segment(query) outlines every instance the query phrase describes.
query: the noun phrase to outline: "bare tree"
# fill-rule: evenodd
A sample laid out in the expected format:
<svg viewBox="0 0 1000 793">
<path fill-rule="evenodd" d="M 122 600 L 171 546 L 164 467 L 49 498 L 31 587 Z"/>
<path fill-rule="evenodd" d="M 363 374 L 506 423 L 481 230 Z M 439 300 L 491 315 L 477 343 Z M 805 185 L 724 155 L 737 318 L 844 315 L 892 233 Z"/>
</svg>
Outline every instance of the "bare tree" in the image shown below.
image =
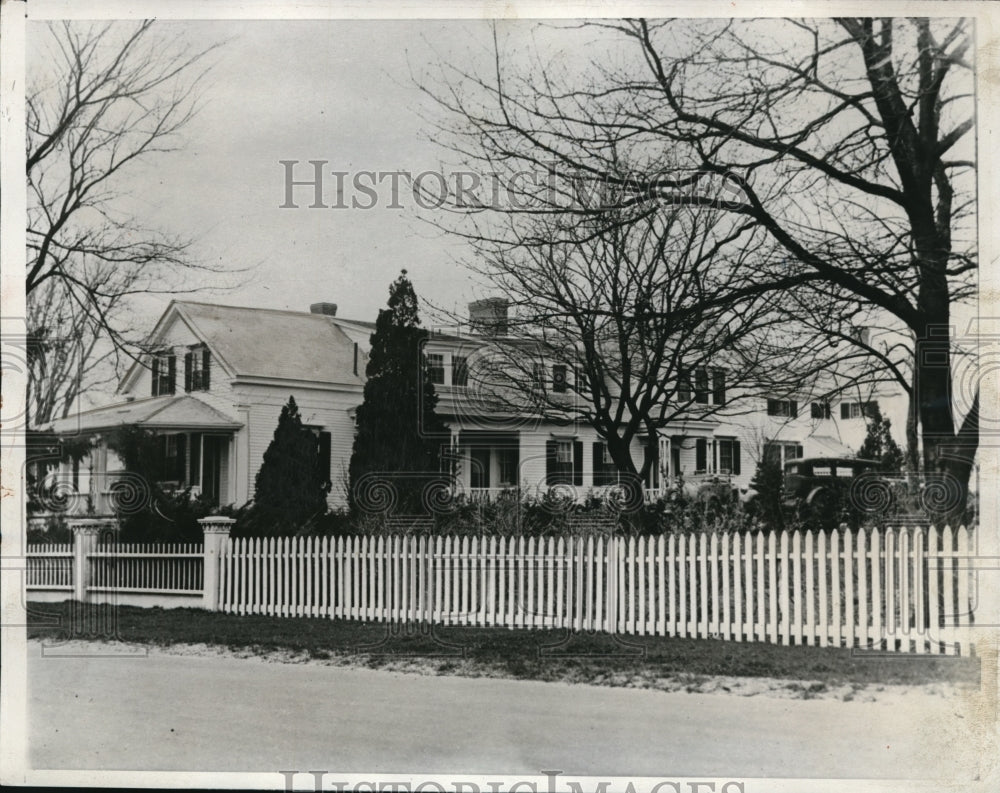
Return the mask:
<svg viewBox="0 0 1000 793">
<path fill-rule="evenodd" d="M 974 160 L 967 134 L 973 128 L 969 20 L 913 19 L 765 20 L 634 20 L 592 24 L 568 35 L 590 36 L 585 49 L 597 53 L 583 77 L 557 64 L 511 57 L 497 47 L 491 73 L 484 75 L 444 66 L 441 77 L 421 80 L 424 87 L 451 115 L 450 137 L 440 136 L 465 164 L 488 172 L 558 174 L 565 180 L 613 186 L 615 214 L 601 213 L 581 201 L 560 211 L 619 223 L 621 207 L 643 205 L 652 213 L 666 205 L 719 209 L 766 236 L 784 254 L 746 262 L 757 272 L 721 298 L 736 301 L 775 289 L 787 296 L 788 318 L 819 339 L 853 346 L 864 363 L 861 376 L 894 379 L 912 395 L 912 438 L 919 432 L 925 470 L 952 475 L 964 498 L 978 442 L 978 389 L 967 396 L 967 414 L 956 426 L 953 392 L 952 307 L 975 294 Z M 508 245 L 535 244 L 523 225 L 495 223 L 485 236 Z M 852 327 L 867 324 L 891 329 L 901 340 L 884 349 L 872 347 Z M 485 214 L 531 218 L 552 208 L 544 202 L 519 201 Z M 704 191 L 705 179 L 723 187 Z M 481 238 L 482 222 L 468 236 Z"/>
<path fill-rule="evenodd" d="M 139 353 L 139 339 L 129 313 L 130 299 L 139 294 L 196 291 L 189 285 L 191 277 L 219 272 L 214 266 L 198 264 L 190 255 L 188 242 L 148 227 L 122 210 L 122 177 L 141 160 L 176 149 L 180 142 L 179 133 L 197 109 L 198 85 L 206 73 L 205 56 L 214 48 L 193 50 L 179 42 L 156 35 L 152 20 L 132 26 L 61 23 L 39 33 L 38 50 L 49 56 L 31 71 L 26 97 L 27 136 L 28 250 L 25 287 L 28 299 L 31 366 L 29 409 L 32 423 L 38 425 L 66 414 L 82 392 L 113 378 L 121 361 Z"/>
<path fill-rule="evenodd" d="M 581 422 L 593 427 L 605 443 L 619 473 L 640 480 L 659 467 L 659 445 L 650 442 L 638 467 L 629 451 L 636 437 L 656 438 L 657 431 L 676 419 L 704 420 L 754 410 L 764 395 L 811 392 L 829 357 L 829 346 L 790 336 L 785 329 L 785 313 L 775 292 L 758 292 L 746 279 L 774 249 L 762 234 L 713 210 L 695 212 L 683 207 L 668 207 L 649 214 L 640 204 L 609 221 L 610 212 L 586 219 L 552 213 L 535 214 L 523 244 L 512 246 L 488 238 L 485 228 L 477 235 L 480 256 L 468 265 L 508 299 L 512 311 L 503 336 L 490 346 L 475 375 L 493 411 L 542 417 L 552 422 Z M 646 213 L 644 218 L 624 217 L 630 212 Z M 527 226 L 517 218 L 522 236 Z"/>
</svg>

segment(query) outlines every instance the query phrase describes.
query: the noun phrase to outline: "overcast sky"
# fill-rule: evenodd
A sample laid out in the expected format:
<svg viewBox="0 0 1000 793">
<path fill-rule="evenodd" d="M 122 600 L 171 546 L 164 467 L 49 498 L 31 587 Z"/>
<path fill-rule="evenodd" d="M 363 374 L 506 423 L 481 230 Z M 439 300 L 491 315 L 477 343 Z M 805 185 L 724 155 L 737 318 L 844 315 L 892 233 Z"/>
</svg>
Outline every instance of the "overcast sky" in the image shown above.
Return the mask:
<svg viewBox="0 0 1000 793">
<path fill-rule="evenodd" d="M 340 316 L 373 320 L 386 299 L 388 285 L 405 266 L 419 294 L 451 310 L 480 295 L 456 261 L 465 254 L 465 246 L 418 220 L 416 206 L 404 188 L 403 209 L 388 208 L 389 182 L 383 182 L 379 205 L 372 209 L 310 209 L 312 189 L 297 187 L 294 196 L 300 209 L 279 208 L 285 197 L 283 160 L 299 160 L 295 178 L 312 178 L 311 160 L 329 160 L 328 171 L 435 171 L 446 153 L 428 137 L 428 123 L 420 116 L 437 112 L 430 101 L 421 95 L 411 79 L 442 59 L 472 64 L 486 52 L 493 36 L 487 22 L 354 22 L 160 21 L 161 35 L 179 35 L 196 47 L 225 42 L 211 57 L 215 64 L 202 93 L 202 110 L 185 128 L 183 149 L 151 158 L 129 173 L 130 208 L 144 224 L 196 239 L 193 253 L 200 259 L 238 268 L 253 266 L 246 283 L 224 294 L 200 298 L 231 304 L 306 310 L 311 302 L 323 300 L 338 303 Z M 151 326 L 169 298 L 159 297 L 146 305 Z M 528 35 L 534 24 L 505 25 L 504 37 Z M 335 202 L 335 185 L 329 176 L 325 183 L 328 204 Z M 31 23 L 28 36 L 43 36 L 42 23 Z"/>
</svg>

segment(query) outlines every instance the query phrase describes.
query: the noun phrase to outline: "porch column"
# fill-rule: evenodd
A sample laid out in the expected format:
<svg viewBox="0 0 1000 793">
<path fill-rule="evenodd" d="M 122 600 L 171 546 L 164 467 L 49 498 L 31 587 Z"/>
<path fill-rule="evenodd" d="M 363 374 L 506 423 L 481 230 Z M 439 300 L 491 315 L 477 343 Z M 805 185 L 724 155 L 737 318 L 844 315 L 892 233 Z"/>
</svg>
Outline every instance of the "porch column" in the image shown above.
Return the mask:
<svg viewBox="0 0 1000 793">
<path fill-rule="evenodd" d="M 113 519 L 89 518 L 91 519 L 71 519 L 67 521 L 73 536 L 73 575 L 74 599 L 80 602 L 88 602 L 88 588 L 91 582 L 92 567 L 88 560 L 88 554 L 93 553 L 97 548 L 100 535 L 104 533 L 111 535 L 117 530 L 117 521 Z"/>
<path fill-rule="evenodd" d="M 203 549 L 203 606 L 206 610 L 215 611 L 219 610 L 220 598 L 219 586 L 221 577 L 221 558 L 228 547 L 231 528 L 235 521 L 231 518 L 219 516 L 210 516 L 197 520 L 202 527 L 204 536 Z"/>
</svg>

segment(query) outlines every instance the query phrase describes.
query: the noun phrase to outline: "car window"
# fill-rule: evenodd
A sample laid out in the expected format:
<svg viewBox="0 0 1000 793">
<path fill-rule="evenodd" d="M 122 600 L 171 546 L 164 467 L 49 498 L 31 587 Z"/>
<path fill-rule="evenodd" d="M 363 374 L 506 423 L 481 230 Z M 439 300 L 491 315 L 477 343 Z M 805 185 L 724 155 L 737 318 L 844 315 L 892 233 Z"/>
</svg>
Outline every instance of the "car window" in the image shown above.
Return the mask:
<svg viewBox="0 0 1000 793">
<path fill-rule="evenodd" d="M 836 470 L 836 475 L 839 477 L 852 477 L 854 474 L 853 468 L 849 467 L 838 466 Z"/>
<path fill-rule="evenodd" d="M 831 466 L 813 466 L 813 475 L 815 476 L 828 477 L 833 475 Z"/>
</svg>

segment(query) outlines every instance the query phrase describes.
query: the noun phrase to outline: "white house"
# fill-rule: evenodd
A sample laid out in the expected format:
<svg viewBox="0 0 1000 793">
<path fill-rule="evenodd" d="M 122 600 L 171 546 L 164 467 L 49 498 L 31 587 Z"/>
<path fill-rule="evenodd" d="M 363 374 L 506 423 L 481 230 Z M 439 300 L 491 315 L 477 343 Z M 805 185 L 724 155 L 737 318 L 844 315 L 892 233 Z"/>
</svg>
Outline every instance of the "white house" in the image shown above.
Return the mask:
<svg viewBox="0 0 1000 793">
<path fill-rule="evenodd" d="M 123 474 L 121 462 L 102 440 L 115 427 L 135 425 L 153 430 L 161 437 L 165 470 L 174 472 L 166 482 L 177 488 L 190 487 L 217 504 L 243 504 L 252 497 L 255 477 L 284 405 L 294 395 L 305 424 L 313 429 L 333 486 L 328 501 L 332 509 L 346 505 L 346 472 L 352 448 L 355 410 L 362 400 L 365 368 L 374 323 L 338 317 L 336 304 L 319 302 L 303 313 L 175 300 L 170 304 L 149 338 L 150 358 L 134 365 L 120 383 L 116 402 L 54 422 L 50 428 L 62 437 L 83 436 L 97 439 L 93 452 L 78 464 L 64 464 L 59 476 L 76 492 L 70 511 L 107 512 L 111 485 Z M 618 477 L 597 432 L 587 424 L 545 421 L 527 405 L 524 410 L 498 409 L 475 376 L 477 359 L 505 337 L 506 301 L 495 298 L 470 304 L 470 326 L 457 332 L 431 332 L 424 350 L 439 397 L 438 411 L 451 428 L 453 452 L 459 460 L 456 487 L 472 498 L 485 498 L 514 487 L 536 492 L 557 484 L 571 487 L 577 497 L 613 484 Z M 830 403 L 773 398 L 727 416 L 725 372 L 693 373 L 694 399 L 719 409 L 715 416 L 673 422 L 659 430 L 655 438 L 640 436 L 632 447 L 633 460 L 640 466 L 647 444 L 658 444 L 660 464 L 645 481 L 648 492 L 658 493 L 679 473 L 690 479 L 727 475 L 739 486 L 747 486 L 763 453 L 781 459 L 816 455 L 854 456 L 866 432 L 864 403 L 876 398 L 900 437 L 905 426 L 906 399 L 891 389 Z M 535 388 L 574 399 L 571 367 L 554 362 L 537 364 L 532 372 Z"/>
</svg>

